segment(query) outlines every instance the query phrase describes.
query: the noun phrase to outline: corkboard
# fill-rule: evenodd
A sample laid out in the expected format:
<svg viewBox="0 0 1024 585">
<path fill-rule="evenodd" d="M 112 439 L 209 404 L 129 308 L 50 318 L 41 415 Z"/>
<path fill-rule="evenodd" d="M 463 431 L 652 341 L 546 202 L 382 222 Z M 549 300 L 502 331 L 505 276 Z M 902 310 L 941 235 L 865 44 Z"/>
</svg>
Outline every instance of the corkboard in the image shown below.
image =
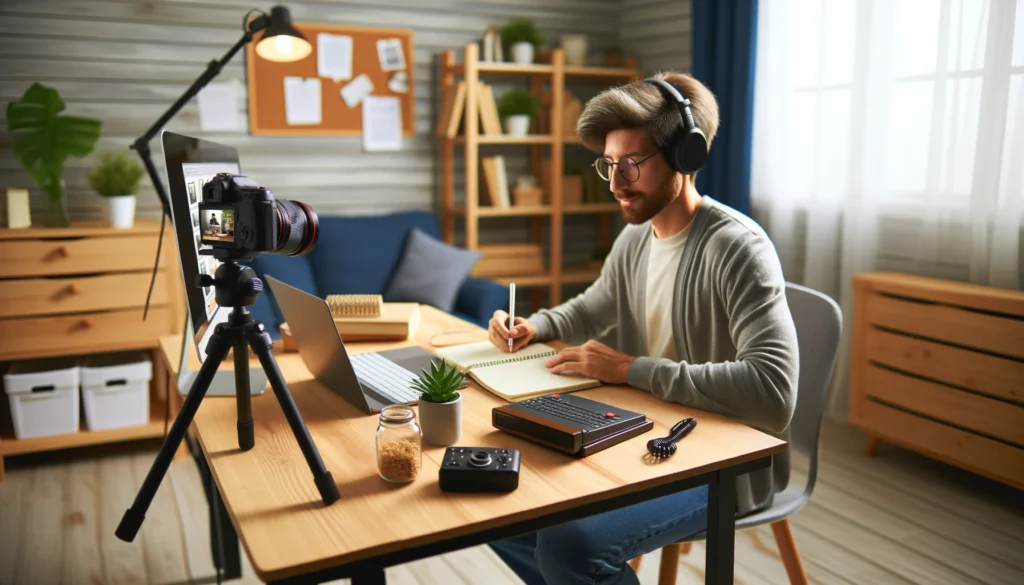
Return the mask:
<svg viewBox="0 0 1024 585">
<path fill-rule="evenodd" d="M 370 96 L 397 96 L 401 104 L 403 135 L 410 136 L 415 135 L 414 56 L 413 31 L 404 29 L 389 29 L 294 22 L 293 26 L 302 33 L 312 46 L 312 52 L 303 59 L 289 63 L 272 62 L 257 56 L 255 52 L 255 41 L 246 45 L 246 61 L 250 134 L 286 136 L 311 135 L 334 135 L 343 136 L 362 135 L 362 103 L 350 108 L 341 95 L 341 90 L 361 74 L 366 74 L 374 86 Z M 291 125 L 287 123 L 285 104 L 285 77 L 318 78 L 318 36 L 321 32 L 352 37 L 352 69 L 350 78 L 337 81 L 326 77 L 319 77 L 321 86 L 321 119 L 319 124 Z M 405 93 L 396 93 L 389 88 L 388 82 L 394 72 L 382 70 L 377 45 L 379 39 L 398 39 L 401 43 L 407 78 Z"/>
</svg>

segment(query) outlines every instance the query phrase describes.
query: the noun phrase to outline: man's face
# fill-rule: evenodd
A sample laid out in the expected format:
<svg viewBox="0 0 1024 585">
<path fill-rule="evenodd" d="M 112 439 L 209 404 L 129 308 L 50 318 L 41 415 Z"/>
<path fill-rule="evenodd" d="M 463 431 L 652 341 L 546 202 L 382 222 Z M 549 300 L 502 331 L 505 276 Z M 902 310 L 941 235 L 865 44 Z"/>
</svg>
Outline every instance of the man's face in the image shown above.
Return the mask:
<svg viewBox="0 0 1024 585">
<path fill-rule="evenodd" d="M 674 172 L 641 129 L 620 129 L 608 133 L 605 140 L 604 159 L 612 163 L 619 163 L 610 167 L 609 187 L 621 207 L 624 220 L 633 224 L 644 223 L 659 213 L 677 194 L 681 186 L 678 173 Z M 627 158 L 639 164 L 634 167 Z M 631 182 L 626 177 L 637 179 Z"/>
</svg>

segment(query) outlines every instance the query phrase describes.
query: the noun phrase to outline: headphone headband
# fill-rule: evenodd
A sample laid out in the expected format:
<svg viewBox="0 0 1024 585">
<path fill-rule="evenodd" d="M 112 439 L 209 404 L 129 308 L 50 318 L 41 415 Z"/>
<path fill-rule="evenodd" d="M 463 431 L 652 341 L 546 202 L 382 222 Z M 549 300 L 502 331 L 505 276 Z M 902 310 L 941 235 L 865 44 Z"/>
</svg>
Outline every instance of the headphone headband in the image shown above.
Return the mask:
<svg viewBox="0 0 1024 585">
<path fill-rule="evenodd" d="M 708 155 L 708 147 L 705 135 L 696 125 L 690 108 L 691 102 L 670 84 L 661 79 L 649 78 L 642 82 L 657 87 L 667 101 L 676 105 L 681 116 L 681 126 L 666 143 L 661 150 L 672 169 L 685 174 L 695 174 L 703 165 Z"/>
</svg>

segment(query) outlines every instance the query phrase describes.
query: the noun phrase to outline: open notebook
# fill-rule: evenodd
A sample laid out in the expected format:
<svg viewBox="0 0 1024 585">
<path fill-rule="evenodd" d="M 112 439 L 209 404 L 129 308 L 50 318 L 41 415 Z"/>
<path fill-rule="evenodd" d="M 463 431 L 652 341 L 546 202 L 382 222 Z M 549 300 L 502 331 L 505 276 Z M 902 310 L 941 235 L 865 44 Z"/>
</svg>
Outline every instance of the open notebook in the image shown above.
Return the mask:
<svg viewBox="0 0 1024 585">
<path fill-rule="evenodd" d="M 528 345 L 513 354 L 502 352 L 489 341 L 484 341 L 436 349 L 435 354 L 464 371 L 486 389 L 510 402 L 517 402 L 538 395 L 560 392 L 566 392 L 599 386 L 598 380 L 573 374 L 566 375 L 552 374 L 544 364 L 558 353 L 556 349 L 542 343 Z"/>
</svg>

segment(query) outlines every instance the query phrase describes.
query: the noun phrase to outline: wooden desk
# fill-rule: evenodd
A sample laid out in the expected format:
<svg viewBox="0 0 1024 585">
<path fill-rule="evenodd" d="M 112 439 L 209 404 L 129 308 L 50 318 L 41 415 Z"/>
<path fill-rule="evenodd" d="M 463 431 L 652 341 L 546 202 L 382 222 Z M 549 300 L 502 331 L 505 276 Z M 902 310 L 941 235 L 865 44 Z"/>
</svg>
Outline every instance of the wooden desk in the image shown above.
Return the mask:
<svg viewBox="0 0 1024 585">
<path fill-rule="evenodd" d="M 464 390 L 464 426 L 460 446 L 500 446 L 520 449 L 522 458 L 519 489 L 507 494 L 449 494 L 438 489 L 437 474 L 445 448 L 424 445 L 423 468 L 417 481 L 401 486 L 390 485 L 377 474 L 374 441 L 378 416 L 367 415 L 315 381 L 296 353 L 278 353 L 275 357 L 325 464 L 338 484 L 342 499 L 324 508 L 307 464 L 272 392 L 252 398 L 256 446 L 241 452 L 237 443 L 235 399 L 209 396 L 200 406 L 193 425 L 233 525 L 259 577 L 267 582 L 308 583 L 351 577 L 354 583 L 383 583 L 385 567 L 493 541 L 626 506 L 704 484 L 710 485 L 706 581 L 715 584 L 733 583 L 735 476 L 769 464 L 771 455 L 785 450 L 785 442 L 722 417 L 661 401 L 650 394 L 627 386 L 606 386 L 585 391 L 581 395 L 647 414 L 656 424 L 653 431 L 586 458 L 575 459 L 496 430 L 491 425 L 491 409 L 505 402 L 474 384 Z M 647 440 L 664 435 L 675 422 L 692 415 L 700 422 L 674 457 L 657 463 L 645 457 Z M 415 341 L 430 349 L 429 338 L 441 331 L 467 327 L 467 323 L 425 306 Z M 350 354 L 411 344 L 407 343 L 348 344 Z"/>
</svg>

